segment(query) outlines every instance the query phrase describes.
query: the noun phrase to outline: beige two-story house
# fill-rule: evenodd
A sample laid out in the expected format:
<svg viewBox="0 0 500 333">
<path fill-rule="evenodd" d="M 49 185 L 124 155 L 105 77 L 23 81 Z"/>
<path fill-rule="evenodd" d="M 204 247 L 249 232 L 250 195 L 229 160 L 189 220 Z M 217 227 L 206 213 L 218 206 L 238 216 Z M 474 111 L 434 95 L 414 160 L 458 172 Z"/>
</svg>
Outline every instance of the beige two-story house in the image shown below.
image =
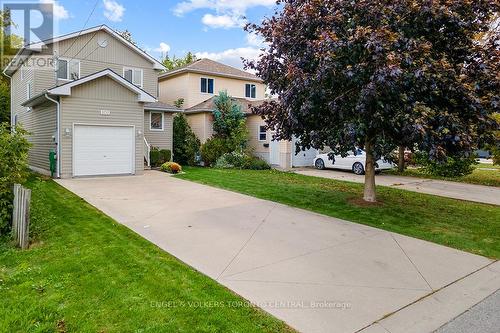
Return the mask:
<svg viewBox="0 0 500 333">
<path fill-rule="evenodd" d="M 30 132 L 29 139 L 32 145 L 29 155 L 29 166 L 36 171 L 62 178 L 86 176 L 141 174 L 149 160 L 149 151 L 153 146 L 162 149 L 172 149 L 172 133 L 173 113 L 181 111 L 173 106 L 157 102 L 158 74 L 165 69 L 162 64 L 107 26 L 103 25 L 23 47 L 2 73 L 11 78 L 11 117 L 13 125 L 20 124 Z M 52 169 L 49 160 L 49 152 L 55 152 L 56 161 Z"/>
<path fill-rule="evenodd" d="M 246 121 L 249 134 L 249 144 L 255 155 L 267 161 L 271 164 L 285 168 L 304 166 L 311 166 L 317 150 L 310 150 L 295 154 L 295 147 L 294 142 L 286 141 L 272 141 L 272 131 L 266 130 L 265 122 L 260 116 L 253 114 L 251 108 L 263 102 L 266 98 L 266 87 L 260 78 L 250 73 L 207 59 L 200 59 L 191 64 L 159 75 L 159 100 L 164 103 L 171 104 L 180 99 L 185 100 L 182 107 L 192 129 L 203 144 L 213 133 L 213 123 L 214 97 L 221 91 L 226 91 L 242 107 L 242 111 L 246 114 Z"/>
</svg>

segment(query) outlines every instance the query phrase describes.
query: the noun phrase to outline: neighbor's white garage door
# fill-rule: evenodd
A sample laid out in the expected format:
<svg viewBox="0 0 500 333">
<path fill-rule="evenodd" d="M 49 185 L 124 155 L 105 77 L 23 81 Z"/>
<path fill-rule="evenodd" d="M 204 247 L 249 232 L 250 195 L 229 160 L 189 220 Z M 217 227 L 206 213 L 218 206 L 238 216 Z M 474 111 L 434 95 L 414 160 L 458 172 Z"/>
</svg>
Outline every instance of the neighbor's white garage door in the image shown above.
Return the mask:
<svg viewBox="0 0 500 333">
<path fill-rule="evenodd" d="M 74 130 L 74 138 L 73 142 L 74 146 L 73 171 L 73 176 L 113 175 L 122 174 L 134 174 L 135 148 L 135 132 L 133 127 L 105 126 L 79 125 L 75 125 Z"/>
<path fill-rule="evenodd" d="M 292 167 L 300 167 L 313 166 L 313 163 L 314 159 L 318 153 L 318 150 L 314 149 L 312 149 L 304 150 L 295 155 L 295 150 L 296 148 L 295 143 L 298 141 L 295 137 L 292 141 Z"/>
</svg>

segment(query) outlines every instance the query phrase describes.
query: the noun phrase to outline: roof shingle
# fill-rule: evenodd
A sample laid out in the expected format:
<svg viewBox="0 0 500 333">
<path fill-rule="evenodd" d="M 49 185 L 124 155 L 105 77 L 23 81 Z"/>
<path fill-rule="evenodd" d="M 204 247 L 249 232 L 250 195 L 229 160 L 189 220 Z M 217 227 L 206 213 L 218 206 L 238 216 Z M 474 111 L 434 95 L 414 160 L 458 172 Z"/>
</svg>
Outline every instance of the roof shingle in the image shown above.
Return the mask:
<svg viewBox="0 0 500 333">
<path fill-rule="evenodd" d="M 217 76 L 219 76 L 235 78 L 260 82 L 263 82 L 260 78 L 252 74 L 230 66 L 208 59 L 203 58 L 187 65 L 164 73 L 159 76 L 159 80 L 160 79 L 171 77 L 182 73 L 191 72 L 206 74 L 211 74 Z"/>
<path fill-rule="evenodd" d="M 210 112 L 215 109 L 214 100 L 215 96 L 185 110 L 186 114 L 187 113 Z M 231 97 L 231 99 L 241 105 L 242 111 L 246 115 L 252 114 L 251 108 L 255 106 L 261 105 L 264 101 L 263 100 L 259 101 L 254 101 L 248 100 L 244 98 L 239 98 Z"/>
</svg>

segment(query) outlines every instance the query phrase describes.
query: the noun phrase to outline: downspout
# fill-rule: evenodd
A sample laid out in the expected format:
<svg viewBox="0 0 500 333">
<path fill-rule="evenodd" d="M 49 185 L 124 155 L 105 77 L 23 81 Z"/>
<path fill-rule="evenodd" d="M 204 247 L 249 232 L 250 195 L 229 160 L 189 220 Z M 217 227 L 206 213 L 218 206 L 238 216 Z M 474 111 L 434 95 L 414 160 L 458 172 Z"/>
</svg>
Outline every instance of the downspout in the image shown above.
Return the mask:
<svg viewBox="0 0 500 333">
<path fill-rule="evenodd" d="M 56 178 L 60 178 L 61 149 L 60 140 L 60 102 L 48 96 L 48 93 L 45 93 L 45 95 L 46 99 L 55 103 L 56 105 L 56 149 L 57 160 L 56 167 Z"/>
</svg>

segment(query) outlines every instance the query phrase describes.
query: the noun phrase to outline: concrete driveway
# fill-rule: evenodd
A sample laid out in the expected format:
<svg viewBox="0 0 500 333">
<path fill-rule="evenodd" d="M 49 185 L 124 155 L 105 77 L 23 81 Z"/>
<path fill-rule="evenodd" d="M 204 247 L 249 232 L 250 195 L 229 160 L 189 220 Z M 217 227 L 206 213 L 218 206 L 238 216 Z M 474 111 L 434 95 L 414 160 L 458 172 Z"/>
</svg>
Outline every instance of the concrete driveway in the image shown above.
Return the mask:
<svg viewBox="0 0 500 333">
<path fill-rule="evenodd" d="M 174 178 L 162 173 L 151 171 L 142 176 L 62 180 L 58 182 L 107 214 L 186 263 L 219 282 L 300 331 L 307 332 L 429 332 L 438 328 L 496 291 L 500 286 L 500 264 L 485 258 L 408 237 L 263 200 Z"/>
<path fill-rule="evenodd" d="M 470 184 L 455 182 L 411 177 L 382 174 L 376 176 L 376 185 L 387 186 L 412 191 L 457 199 L 497 205 L 500 205 L 500 188 L 496 187 Z M 335 170 L 319 170 L 311 168 L 295 169 L 294 172 L 303 175 L 319 177 L 360 183 L 364 183 L 364 175 L 356 175 L 351 172 Z"/>
</svg>

